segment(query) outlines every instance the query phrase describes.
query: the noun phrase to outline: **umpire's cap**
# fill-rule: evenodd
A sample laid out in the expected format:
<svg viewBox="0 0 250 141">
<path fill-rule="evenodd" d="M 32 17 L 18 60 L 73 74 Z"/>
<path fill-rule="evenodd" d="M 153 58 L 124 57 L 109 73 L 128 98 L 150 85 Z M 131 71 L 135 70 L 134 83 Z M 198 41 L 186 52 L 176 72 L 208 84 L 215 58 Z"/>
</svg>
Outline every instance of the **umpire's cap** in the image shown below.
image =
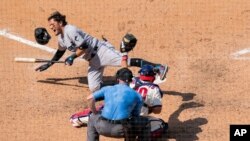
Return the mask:
<svg viewBox="0 0 250 141">
<path fill-rule="evenodd" d="M 127 83 L 131 82 L 133 77 L 133 73 L 131 72 L 132 71 L 127 68 L 122 68 L 118 70 L 116 74 L 116 79 L 118 79 L 122 80 Z"/>
</svg>

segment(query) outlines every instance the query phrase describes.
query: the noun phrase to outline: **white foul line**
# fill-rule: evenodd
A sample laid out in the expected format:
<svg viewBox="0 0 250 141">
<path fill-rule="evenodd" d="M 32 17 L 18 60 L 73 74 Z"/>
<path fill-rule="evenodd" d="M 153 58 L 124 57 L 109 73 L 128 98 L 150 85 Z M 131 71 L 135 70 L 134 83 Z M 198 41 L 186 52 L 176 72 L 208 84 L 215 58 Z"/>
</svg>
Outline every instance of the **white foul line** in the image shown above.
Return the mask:
<svg viewBox="0 0 250 141">
<path fill-rule="evenodd" d="M 13 40 L 20 42 L 33 47 L 46 51 L 50 53 L 54 53 L 53 54 L 57 51 L 56 50 L 50 47 L 42 45 L 37 44 L 37 43 L 26 39 L 10 33 L 7 33 L 9 32 L 5 29 L 1 30 L 0 31 L 0 35 Z"/>
<path fill-rule="evenodd" d="M 241 50 L 232 54 L 230 55 L 232 55 L 234 59 L 239 60 L 250 60 L 250 57 L 240 57 L 240 56 L 245 54 L 250 53 L 250 48 L 246 48 L 246 49 Z"/>
</svg>

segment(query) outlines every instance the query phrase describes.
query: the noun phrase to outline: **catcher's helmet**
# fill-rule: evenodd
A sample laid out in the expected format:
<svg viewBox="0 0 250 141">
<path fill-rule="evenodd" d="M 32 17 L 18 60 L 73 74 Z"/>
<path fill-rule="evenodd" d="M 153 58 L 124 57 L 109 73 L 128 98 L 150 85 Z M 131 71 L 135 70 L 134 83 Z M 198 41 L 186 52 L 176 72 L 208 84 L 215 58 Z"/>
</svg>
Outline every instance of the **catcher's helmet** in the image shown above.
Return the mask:
<svg viewBox="0 0 250 141">
<path fill-rule="evenodd" d="M 36 28 L 34 32 L 34 35 L 37 42 L 38 43 L 42 45 L 44 45 L 48 43 L 51 38 L 51 37 L 45 28 L 41 27 L 37 28 Z"/>
<path fill-rule="evenodd" d="M 127 83 L 131 82 L 133 77 L 133 73 L 131 72 L 132 71 L 127 68 L 121 68 L 123 69 L 118 70 L 116 74 L 116 79 L 119 79 L 125 81 Z"/>
<path fill-rule="evenodd" d="M 146 65 L 142 66 L 142 67 L 139 71 L 138 73 L 140 74 L 140 79 L 144 81 L 152 81 L 152 83 L 155 79 L 156 72 L 155 74 L 154 69 L 155 68 L 151 65 Z"/>
</svg>

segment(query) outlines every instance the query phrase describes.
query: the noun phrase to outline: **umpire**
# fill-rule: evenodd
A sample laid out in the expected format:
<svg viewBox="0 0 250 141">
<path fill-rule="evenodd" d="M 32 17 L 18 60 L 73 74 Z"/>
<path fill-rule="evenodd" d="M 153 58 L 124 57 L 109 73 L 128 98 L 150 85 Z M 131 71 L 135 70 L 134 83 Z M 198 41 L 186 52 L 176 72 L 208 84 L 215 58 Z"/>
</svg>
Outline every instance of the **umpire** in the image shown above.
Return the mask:
<svg viewBox="0 0 250 141">
<path fill-rule="evenodd" d="M 99 136 L 102 135 L 107 137 L 124 138 L 125 136 L 125 141 L 132 141 L 138 138 L 142 141 L 150 141 L 149 137 L 150 135 L 150 127 L 146 118 L 140 116 L 140 111 L 143 104 L 143 101 L 140 95 L 127 85 L 132 81 L 133 73 L 127 68 L 123 68 L 118 70 L 116 74 L 116 78 L 119 83 L 113 86 L 108 86 L 104 87 L 98 91 L 87 97 L 87 99 L 89 102 L 89 106 L 93 113 L 90 117 L 87 129 L 87 141 L 99 141 Z M 101 101 L 99 100 L 104 100 L 105 106 L 101 113 L 97 113 L 95 106 L 96 101 Z"/>
</svg>

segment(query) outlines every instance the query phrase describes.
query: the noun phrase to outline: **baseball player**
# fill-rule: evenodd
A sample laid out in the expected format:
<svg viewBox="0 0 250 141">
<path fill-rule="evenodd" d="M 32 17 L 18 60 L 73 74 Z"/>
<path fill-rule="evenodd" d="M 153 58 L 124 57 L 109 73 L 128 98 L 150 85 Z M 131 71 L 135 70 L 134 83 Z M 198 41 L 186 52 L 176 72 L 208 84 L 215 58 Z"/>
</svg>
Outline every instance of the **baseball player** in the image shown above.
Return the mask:
<svg viewBox="0 0 250 141">
<path fill-rule="evenodd" d="M 168 68 L 166 65 L 156 64 L 149 62 L 139 58 L 128 58 L 127 53 L 135 47 L 137 40 L 132 34 L 126 34 L 122 40 L 120 48 L 121 53 L 114 49 L 114 46 L 106 41 L 96 39 L 98 38 L 93 37 L 82 30 L 73 25 L 67 23 L 66 16 L 61 14 L 61 13 L 57 11 L 53 13 L 48 17 L 49 27 L 54 33 L 58 38 L 58 48 L 56 52 L 51 60 L 54 61 L 58 61 L 64 54 L 66 50 L 73 52 L 72 55 L 68 56 L 65 60 L 65 64 L 71 66 L 76 58 L 80 56 L 89 62 L 88 72 L 87 76 L 88 80 L 89 90 L 93 92 L 101 88 L 104 69 L 107 66 L 124 66 L 122 67 L 133 66 L 140 67 L 146 64 L 150 64 L 150 65 L 154 66 L 156 72 L 160 77 L 163 81 L 165 79 Z M 47 69 L 54 64 L 50 62 L 40 66 L 40 67 L 36 68 L 36 71 L 43 71 Z M 43 33 L 39 35 L 35 35 L 36 38 L 40 38 L 44 39 L 47 34 Z M 45 36 L 39 36 L 43 34 Z"/>
<path fill-rule="evenodd" d="M 163 94 L 159 86 L 158 85 L 153 83 L 155 79 L 155 72 L 152 70 L 154 69 L 153 66 L 149 65 L 144 65 L 139 71 L 139 77 L 134 77 L 132 82 L 130 83 L 130 87 L 134 89 L 142 96 L 144 103 L 144 104 L 141 110 L 141 115 L 146 116 L 150 114 L 151 113 L 158 114 L 161 112 L 162 108 L 162 98 Z"/>
</svg>

